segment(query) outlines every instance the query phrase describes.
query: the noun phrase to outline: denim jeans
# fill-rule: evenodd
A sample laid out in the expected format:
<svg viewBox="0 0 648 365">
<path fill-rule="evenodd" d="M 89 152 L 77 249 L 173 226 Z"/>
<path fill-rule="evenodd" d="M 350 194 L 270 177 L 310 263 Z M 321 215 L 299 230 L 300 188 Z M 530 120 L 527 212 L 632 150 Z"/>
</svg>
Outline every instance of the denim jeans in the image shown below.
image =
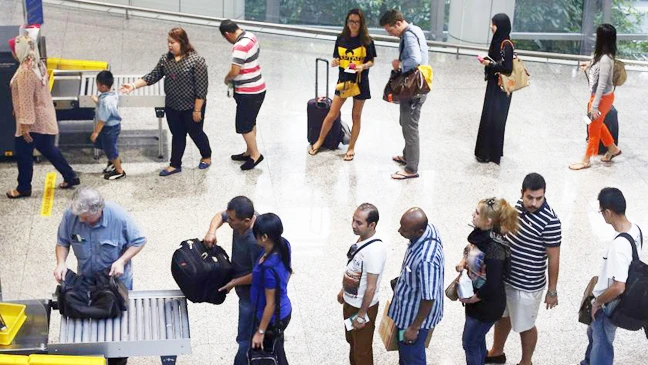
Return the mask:
<svg viewBox="0 0 648 365">
<path fill-rule="evenodd" d="M 120 133 L 121 129 L 121 124 L 118 124 L 114 126 L 104 126 L 98 136 L 94 144 L 95 148 L 103 150 L 106 156 L 109 161 L 113 161 L 119 157 L 119 154 L 117 146 L 118 137 Z"/>
<path fill-rule="evenodd" d="M 605 310 L 598 310 L 594 319 L 587 330 L 587 334 L 589 342 L 586 351 L 584 360 L 579 364 L 584 365 L 612 365 L 614 361 L 614 352 L 613 343 L 617 327 L 611 322 Z M 607 311 L 611 313 L 611 309 Z"/>
<path fill-rule="evenodd" d="M 249 289 L 245 290 L 240 289 L 236 291 L 239 298 L 238 334 L 236 340 L 239 346 L 234 362 L 234 365 L 248 365 L 247 353 L 251 344 L 253 320 L 254 318 L 254 308 L 250 300 Z"/>
<path fill-rule="evenodd" d="M 483 322 L 469 316 L 466 316 L 465 324 L 462 339 L 463 348 L 465 352 L 466 360 L 466 365 L 480 365 L 484 364 L 487 353 L 486 341 L 485 337 L 486 335 L 494 324 L 494 322 Z"/>
<path fill-rule="evenodd" d="M 29 193 L 32 189 L 31 183 L 33 176 L 33 151 L 35 147 L 46 159 L 48 159 L 58 172 L 62 175 L 65 182 L 70 182 L 78 176 L 76 174 L 55 145 L 55 135 L 40 134 L 31 132 L 30 134 L 33 140 L 33 143 L 27 143 L 23 137 L 15 137 L 15 143 L 16 157 L 18 168 L 18 185 L 16 190 L 22 193 Z"/>
<path fill-rule="evenodd" d="M 425 343 L 428 335 L 429 329 L 420 329 L 418 336 L 415 342 L 411 344 L 407 344 L 398 340 L 399 358 L 399 365 L 426 365 L 426 360 Z M 398 328 L 400 330 L 406 330 Z"/>
</svg>

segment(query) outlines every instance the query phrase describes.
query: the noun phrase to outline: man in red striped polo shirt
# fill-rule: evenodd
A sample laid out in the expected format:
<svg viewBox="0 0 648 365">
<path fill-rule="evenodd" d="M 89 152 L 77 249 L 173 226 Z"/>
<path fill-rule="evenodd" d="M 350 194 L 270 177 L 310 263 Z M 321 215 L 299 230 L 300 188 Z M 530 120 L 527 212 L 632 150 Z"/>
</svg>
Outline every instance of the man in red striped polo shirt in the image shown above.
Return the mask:
<svg viewBox="0 0 648 365">
<path fill-rule="evenodd" d="M 241 166 L 241 170 L 251 170 L 264 159 L 258 150 L 256 140 L 256 119 L 265 98 L 266 88 L 258 60 L 260 49 L 257 37 L 253 34 L 242 29 L 234 22 L 228 19 L 220 24 L 219 29 L 223 37 L 233 45 L 232 52 L 232 64 L 229 72 L 225 77 L 224 81 L 226 85 L 234 84 L 234 98 L 237 104 L 236 115 L 236 132 L 243 135 L 247 148 L 245 152 L 231 156 L 232 160 L 245 162 Z"/>
</svg>

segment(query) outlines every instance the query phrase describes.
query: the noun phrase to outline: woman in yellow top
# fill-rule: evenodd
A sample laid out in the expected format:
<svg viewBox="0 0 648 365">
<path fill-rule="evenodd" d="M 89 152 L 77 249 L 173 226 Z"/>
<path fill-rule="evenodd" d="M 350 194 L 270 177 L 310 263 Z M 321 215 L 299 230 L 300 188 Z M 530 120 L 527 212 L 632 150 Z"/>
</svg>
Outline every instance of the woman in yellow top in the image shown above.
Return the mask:
<svg viewBox="0 0 648 365">
<path fill-rule="evenodd" d="M 361 115 L 365 100 L 371 98 L 368 75 L 374 59 L 377 55 L 374 43 L 368 32 L 363 12 L 359 9 L 352 9 L 347 13 L 344 29 L 336 40 L 331 67 L 339 67 L 339 74 L 338 83 L 349 81 L 356 82 L 357 73 L 360 73 L 360 80 L 359 84 L 360 94 L 353 97 L 352 119 L 353 123 L 349 145 L 348 149 L 344 157 L 345 162 L 353 160 L 355 155 L 355 145 L 360 133 Z M 347 98 L 340 97 L 340 93 L 337 89 L 329 111 L 323 122 L 318 140 L 309 148 L 309 154 L 314 155 L 318 153 L 332 127 L 334 120 L 338 117 L 340 110 Z"/>
</svg>

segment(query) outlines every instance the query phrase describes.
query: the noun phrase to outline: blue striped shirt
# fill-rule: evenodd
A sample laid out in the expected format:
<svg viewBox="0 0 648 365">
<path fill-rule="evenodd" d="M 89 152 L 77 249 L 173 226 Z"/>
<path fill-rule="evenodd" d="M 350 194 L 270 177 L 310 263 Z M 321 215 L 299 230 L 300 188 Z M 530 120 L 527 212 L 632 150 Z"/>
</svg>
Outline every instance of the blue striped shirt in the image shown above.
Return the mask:
<svg viewBox="0 0 648 365">
<path fill-rule="evenodd" d="M 436 229 L 433 225 L 429 225 L 424 234 L 415 242 L 411 242 L 407 249 L 400 274 L 395 289 L 394 297 L 388 313 L 398 328 L 405 329 L 413 323 L 419 310 L 421 300 L 434 300 L 434 304 L 428 316 L 423 322 L 420 329 L 429 329 L 434 327 L 441 321 L 443 314 L 444 257 L 442 243 Z"/>
</svg>

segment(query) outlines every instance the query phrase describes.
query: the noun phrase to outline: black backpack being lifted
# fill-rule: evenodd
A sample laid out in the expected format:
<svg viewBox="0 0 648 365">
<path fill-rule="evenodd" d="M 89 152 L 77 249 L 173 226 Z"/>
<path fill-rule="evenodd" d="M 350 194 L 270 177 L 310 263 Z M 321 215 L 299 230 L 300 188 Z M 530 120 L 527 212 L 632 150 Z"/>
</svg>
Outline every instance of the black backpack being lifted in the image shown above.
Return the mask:
<svg viewBox="0 0 648 365">
<path fill-rule="evenodd" d="M 640 260 L 634 239 L 627 233 L 621 233 L 616 237 L 624 237 L 630 242 L 632 249 L 632 260 L 629 269 L 624 292 L 620 297 L 620 301 L 610 316 L 611 322 L 618 327 L 628 330 L 635 331 L 642 329 L 648 322 L 648 265 Z M 643 245 L 643 235 L 639 228 L 641 241 L 641 245 Z"/>
<path fill-rule="evenodd" d="M 222 287 L 232 279 L 233 270 L 229 257 L 222 247 L 216 245 L 210 249 L 200 239 L 191 239 L 182 242 L 179 247 L 174 253 L 172 258 L 171 267 L 172 276 L 183 293 L 189 300 L 196 303 L 205 302 L 216 304 L 222 304 L 226 297 L 226 292 L 219 292 L 218 289 Z"/>
<path fill-rule="evenodd" d="M 58 307 L 61 315 L 72 318 L 87 319 L 96 319 L 113 318 L 121 316 L 122 312 L 127 310 L 128 296 L 128 291 L 124 284 L 118 279 L 113 277 L 109 277 L 107 272 L 99 272 L 93 277 L 87 277 L 78 275 L 71 270 L 67 270 L 64 280 L 56 289 L 56 295 L 58 299 Z"/>
</svg>

